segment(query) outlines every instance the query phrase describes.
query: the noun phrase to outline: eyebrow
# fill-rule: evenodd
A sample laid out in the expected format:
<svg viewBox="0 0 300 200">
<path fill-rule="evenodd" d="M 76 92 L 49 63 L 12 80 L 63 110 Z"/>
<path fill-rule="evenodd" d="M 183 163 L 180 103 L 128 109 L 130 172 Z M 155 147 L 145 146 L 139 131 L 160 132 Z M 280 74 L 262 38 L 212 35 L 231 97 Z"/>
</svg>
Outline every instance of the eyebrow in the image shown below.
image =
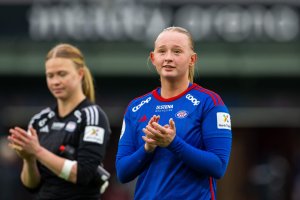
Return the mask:
<svg viewBox="0 0 300 200">
<path fill-rule="evenodd" d="M 175 48 L 173 47 L 178 48 L 182 48 L 184 47 L 177 45 L 175 45 L 171 48 Z M 159 48 L 157 49 L 164 48 L 166 47 L 166 45 L 163 45 L 156 48 Z"/>
</svg>

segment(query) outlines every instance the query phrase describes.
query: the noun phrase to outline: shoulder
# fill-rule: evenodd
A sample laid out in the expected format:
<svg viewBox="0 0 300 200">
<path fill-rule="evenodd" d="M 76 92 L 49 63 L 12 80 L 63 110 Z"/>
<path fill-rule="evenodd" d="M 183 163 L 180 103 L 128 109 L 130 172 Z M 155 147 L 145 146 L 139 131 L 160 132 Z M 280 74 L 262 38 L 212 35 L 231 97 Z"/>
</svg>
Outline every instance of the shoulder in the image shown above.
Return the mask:
<svg viewBox="0 0 300 200">
<path fill-rule="evenodd" d="M 151 92 L 149 92 L 141 96 L 135 98 L 129 103 L 127 107 L 126 112 L 130 110 L 130 111 L 135 112 L 139 110 L 143 105 L 150 103 L 153 98 L 152 94 L 152 90 Z"/>
<path fill-rule="evenodd" d="M 35 122 L 50 118 L 54 116 L 55 114 L 53 110 L 54 109 L 52 109 L 49 107 L 42 109 L 41 111 L 34 115 L 33 116 L 31 119 L 29 124 L 31 124 L 31 125 Z"/>
<path fill-rule="evenodd" d="M 102 108 L 98 105 L 94 103 L 89 102 L 85 102 L 78 110 L 76 110 L 74 114 L 76 117 L 83 116 L 86 120 L 87 125 L 97 125 L 101 123 L 102 123 L 103 120 L 108 121 L 108 118 L 106 114 Z"/>
<path fill-rule="evenodd" d="M 206 103 L 210 103 L 214 105 L 215 106 L 222 106 L 225 104 L 220 96 L 220 95 L 213 91 L 205 88 L 197 84 L 194 84 L 194 86 L 190 93 L 190 95 L 187 94 L 186 98 L 189 98 L 190 100 L 194 100 L 192 99 L 195 98 L 200 101 L 205 101 Z"/>
</svg>

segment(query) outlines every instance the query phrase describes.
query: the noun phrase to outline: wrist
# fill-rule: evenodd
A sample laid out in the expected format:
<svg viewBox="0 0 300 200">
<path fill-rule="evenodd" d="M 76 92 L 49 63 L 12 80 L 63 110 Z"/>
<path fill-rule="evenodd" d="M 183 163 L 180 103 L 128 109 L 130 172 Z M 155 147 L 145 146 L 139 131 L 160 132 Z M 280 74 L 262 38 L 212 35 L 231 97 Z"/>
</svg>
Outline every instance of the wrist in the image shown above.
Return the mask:
<svg viewBox="0 0 300 200">
<path fill-rule="evenodd" d="M 144 150 L 148 153 L 152 153 L 155 149 L 157 147 L 151 147 L 149 144 L 148 146 L 146 142 L 144 145 Z"/>
<path fill-rule="evenodd" d="M 41 155 L 43 151 L 43 147 L 41 146 L 40 146 L 36 148 L 34 152 L 35 157 L 37 158 L 41 157 Z"/>
<path fill-rule="evenodd" d="M 25 158 L 23 158 L 23 161 L 28 164 L 32 164 L 36 162 L 36 160 L 35 156 L 29 156 Z"/>
</svg>

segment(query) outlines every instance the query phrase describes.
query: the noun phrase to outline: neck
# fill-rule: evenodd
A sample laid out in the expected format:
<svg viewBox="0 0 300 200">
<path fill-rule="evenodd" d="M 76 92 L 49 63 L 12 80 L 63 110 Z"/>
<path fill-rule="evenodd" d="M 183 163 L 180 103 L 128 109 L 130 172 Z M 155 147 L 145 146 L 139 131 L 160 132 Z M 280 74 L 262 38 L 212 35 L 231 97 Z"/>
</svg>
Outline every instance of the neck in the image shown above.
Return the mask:
<svg viewBox="0 0 300 200">
<path fill-rule="evenodd" d="M 60 117 L 63 117 L 67 115 L 81 102 L 85 99 L 85 96 L 83 94 L 76 97 L 72 97 L 68 99 L 64 100 L 58 99 L 57 104 L 58 102 L 58 112 Z"/>
<path fill-rule="evenodd" d="M 189 84 L 189 79 L 182 81 L 161 81 L 161 96 L 164 98 L 171 98 L 180 94 L 186 90 L 188 88 Z"/>
</svg>

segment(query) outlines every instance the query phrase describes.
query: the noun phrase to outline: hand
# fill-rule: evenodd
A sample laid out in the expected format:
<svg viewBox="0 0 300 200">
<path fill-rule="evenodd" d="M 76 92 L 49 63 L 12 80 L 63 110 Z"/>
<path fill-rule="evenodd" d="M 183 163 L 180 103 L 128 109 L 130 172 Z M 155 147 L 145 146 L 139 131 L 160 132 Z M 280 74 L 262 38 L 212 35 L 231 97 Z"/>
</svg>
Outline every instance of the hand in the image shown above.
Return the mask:
<svg viewBox="0 0 300 200">
<path fill-rule="evenodd" d="M 170 145 L 170 144 L 174 139 L 176 135 L 176 129 L 174 120 L 172 118 L 169 120 L 169 124 L 162 126 L 156 122 L 155 121 L 150 124 L 152 125 L 147 125 L 143 130 L 146 135 L 146 137 L 143 137 L 143 138 L 145 142 L 151 144 L 149 145 L 154 145 L 162 147 L 166 147 Z"/>
<path fill-rule="evenodd" d="M 154 151 L 157 146 L 157 145 L 150 143 L 153 142 L 151 138 L 148 137 L 147 132 L 145 132 L 146 130 L 144 127 L 143 131 L 146 135 L 147 136 L 142 136 L 142 138 L 145 142 L 145 143 L 144 147 L 147 152 L 151 152 Z M 152 126 L 153 121 L 154 122 L 158 123 L 158 122 L 160 118 L 160 116 L 153 115 L 151 119 L 149 121 L 147 126 Z"/>
<path fill-rule="evenodd" d="M 23 129 L 19 127 L 16 127 L 11 129 L 8 131 L 12 134 L 8 137 L 9 143 L 9 147 L 15 150 L 16 152 L 21 158 L 26 159 L 30 159 L 34 158 L 37 153 L 41 150 L 41 147 L 39 143 L 37 134 L 35 129 L 31 128 L 29 128 L 29 133 L 30 131 L 31 135 L 29 134 Z"/>
</svg>

